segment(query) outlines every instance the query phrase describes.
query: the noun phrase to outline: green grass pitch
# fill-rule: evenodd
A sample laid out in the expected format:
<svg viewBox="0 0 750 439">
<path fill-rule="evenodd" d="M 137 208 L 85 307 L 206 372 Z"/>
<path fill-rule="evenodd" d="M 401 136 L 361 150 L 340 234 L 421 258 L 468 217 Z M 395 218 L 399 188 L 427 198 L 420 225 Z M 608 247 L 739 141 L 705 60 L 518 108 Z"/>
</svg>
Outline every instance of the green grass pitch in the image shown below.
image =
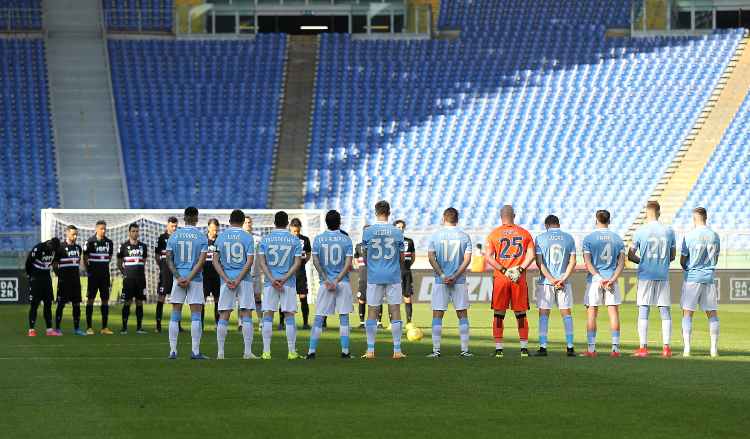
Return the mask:
<svg viewBox="0 0 750 439">
<path fill-rule="evenodd" d="M 273 361 L 246 361 L 241 358 L 242 340 L 233 322 L 227 343 L 226 361 L 189 361 L 189 333 L 180 334 L 180 360 L 169 362 L 167 334 L 153 334 L 153 305 L 147 307 L 146 336 L 134 334 L 135 313 L 131 313 L 131 335 L 75 337 L 70 334 L 71 322 L 69 305 L 62 328 L 69 331 L 61 338 L 25 336 L 27 306 L 0 306 L 0 438 L 33 438 L 263 437 L 358 438 L 438 437 L 595 438 L 629 437 L 726 438 L 747 437 L 750 426 L 750 341 L 748 335 L 749 305 L 724 305 L 721 310 L 720 359 L 707 357 L 708 334 L 705 314 L 695 315 L 693 358 L 581 358 L 563 357 L 561 321 L 554 312 L 550 324 L 550 358 L 519 358 L 514 318 L 507 319 L 506 358 L 493 359 L 489 308 L 476 304 L 471 311 L 473 359 L 459 359 L 456 314 L 449 313 L 444 325 L 443 358 L 434 361 L 424 357 L 431 351 L 429 306 L 415 306 L 415 320 L 426 332 L 422 342 L 404 342 L 406 361 L 390 360 L 390 332 L 379 331 L 377 360 L 339 359 L 337 318 L 324 333 L 316 361 L 287 362 L 285 336 L 274 330 Z M 628 354 L 636 342 L 635 307 L 623 307 L 622 343 Z M 579 305 L 574 312 L 577 348 L 582 351 L 585 342 L 584 311 Z M 212 317 L 203 338 L 202 350 L 213 358 L 217 352 Z M 599 351 L 608 352 L 609 334 L 605 316 L 600 316 Z M 682 351 L 679 310 L 673 308 L 675 353 Z M 363 330 L 352 330 L 352 353 L 361 354 L 365 346 Z M 655 347 L 660 337 L 659 312 L 652 312 L 650 339 Z M 306 353 L 309 331 L 298 331 L 298 352 Z M 120 306 L 111 307 L 111 329 L 120 329 Z M 531 310 L 531 348 L 536 349 L 536 310 Z M 261 338 L 256 331 L 254 351 L 259 353 Z M 94 311 L 98 329 L 99 310 Z"/>
</svg>

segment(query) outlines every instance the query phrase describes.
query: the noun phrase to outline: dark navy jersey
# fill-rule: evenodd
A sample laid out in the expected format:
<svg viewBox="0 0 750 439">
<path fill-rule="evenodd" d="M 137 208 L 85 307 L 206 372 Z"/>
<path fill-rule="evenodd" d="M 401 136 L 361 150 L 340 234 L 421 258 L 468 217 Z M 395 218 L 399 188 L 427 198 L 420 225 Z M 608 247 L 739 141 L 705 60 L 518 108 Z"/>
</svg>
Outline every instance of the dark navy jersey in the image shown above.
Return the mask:
<svg viewBox="0 0 750 439">
<path fill-rule="evenodd" d="M 204 279 L 210 281 L 217 281 L 219 278 L 219 276 L 215 269 L 213 265 L 213 261 L 214 253 L 216 250 L 215 239 L 208 238 L 208 249 L 205 263 L 203 266 L 203 271 Z"/>
<path fill-rule="evenodd" d="M 171 236 L 165 232 L 158 237 L 157 244 L 155 251 L 158 256 L 159 265 L 160 269 L 162 268 L 167 269 L 164 265 L 166 261 L 166 253 L 167 243 L 170 237 Z"/>
<path fill-rule="evenodd" d="M 147 246 L 143 243 L 139 241 L 135 244 L 131 244 L 129 240 L 121 244 L 117 255 L 118 259 L 122 260 L 125 277 L 129 279 L 136 278 L 145 280 L 145 263 L 147 256 Z"/>
<path fill-rule="evenodd" d="M 88 259 L 88 268 L 89 274 L 95 275 L 100 274 L 104 274 L 109 275 L 109 270 L 110 262 L 112 258 L 114 250 L 114 245 L 112 241 L 105 236 L 102 240 L 98 240 L 96 236 L 92 236 L 87 242 L 84 249 L 84 253 Z"/>
<path fill-rule="evenodd" d="M 414 241 L 410 238 L 404 237 L 405 250 L 404 255 L 403 261 L 401 263 L 401 267 L 402 273 L 408 272 L 413 264 L 415 260 L 415 248 Z"/>
<path fill-rule="evenodd" d="M 26 259 L 25 268 L 27 275 L 32 277 L 43 276 L 49 276 L 52 264 L 55 254 L 45 243 L 40 243 L 32 248 Z"/>
<path fill-rule="evenodd" d="M 80 261 L 83 254 L 83 251 L 80 245 L 63 242 L 57 252 L 54 261 L 57 266 L 56 274 L 60 277 L 64 277 L 68 278 L 80 276 Z"/>
</svg>

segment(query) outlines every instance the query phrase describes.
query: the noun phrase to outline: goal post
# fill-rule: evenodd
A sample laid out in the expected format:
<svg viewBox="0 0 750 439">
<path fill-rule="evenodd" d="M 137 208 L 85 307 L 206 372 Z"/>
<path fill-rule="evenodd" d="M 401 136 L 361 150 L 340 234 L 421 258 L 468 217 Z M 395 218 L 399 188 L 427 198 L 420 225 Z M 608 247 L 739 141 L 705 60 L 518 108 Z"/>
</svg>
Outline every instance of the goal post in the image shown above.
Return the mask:
<svg viewBox="0 0 750 439">
<path fill-rule="evenodd" d="M 103 219 L 107 224 L 107 235 L 113 242 L 115 255 L 122 244 L 128 239 L 128 226 L 132 223 L 138 223 L 140 230 L 140 239 L 148 248 L 148 256 L 145 267 L 147 282 L 147 302 L 155 302 L 157 295 L 159 270 L 153 256 L 159 235 L 165 232 L 168 218 L 173 216 L 178 218 L 178 226 L 184 225 L 183 217 L 184 211 L 177 209 L 42 209 L 41 214 L 41 238 L 43 242 L 56 236 L 62 240 L 65 236 L 65 228 L 69 225 L 75 225 L 78 230 L 78 242 L 83 248 L 88 239 L 94 235 L 96 222 Z M 325 230 L 324 211 L 308 209 L 291 209 L 286 211 L 290 219 L 299 218 L 302 224 L 302 234 L 312 239 Z M 277 210 L 243 209 L 244 214 L 253 218 L 253 234 L 257 242 L 274 228 L 273 219 Z M 220 224 L 220 231 L 228 227 L 231 209 L 205 209 L 199 211 L 198 228 L 206 232 L 209 219 L 216 218 Z M 311 262 L 305 265 L 308 281 L 310 303 L 315 303 L 319 281 L 317 273 Z M 113 280 L 112 285 L 120 285 L 121 275 L 117 269 L 116 256 L 114 256 L 109 270 Z M 112 299 L 120 299 L 121 293 L 118 287 L 113 287 Z"/>
</svg>

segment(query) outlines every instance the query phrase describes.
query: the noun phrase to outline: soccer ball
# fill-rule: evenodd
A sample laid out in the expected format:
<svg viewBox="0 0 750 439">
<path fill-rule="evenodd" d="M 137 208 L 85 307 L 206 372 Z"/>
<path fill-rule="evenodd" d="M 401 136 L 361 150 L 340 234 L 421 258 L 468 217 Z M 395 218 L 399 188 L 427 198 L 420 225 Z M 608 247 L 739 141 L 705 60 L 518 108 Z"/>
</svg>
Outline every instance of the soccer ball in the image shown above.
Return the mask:
<svg viewBox="0 0 750 439">
<path fill-rule="evenodd" d="M 405 325 L 405 328 L 407 332 L 412 329 L 418 327 L 412 322 L 410 322 Z"/>
<path fill-rule="evenodd" d="M 415 326 L 414 327 L 408 330 L 406 336 L 407 334 L 407 339 L 412 342 L 420 341 L 423 337 L 423 331 L 419 328 Z"/>
</svg>

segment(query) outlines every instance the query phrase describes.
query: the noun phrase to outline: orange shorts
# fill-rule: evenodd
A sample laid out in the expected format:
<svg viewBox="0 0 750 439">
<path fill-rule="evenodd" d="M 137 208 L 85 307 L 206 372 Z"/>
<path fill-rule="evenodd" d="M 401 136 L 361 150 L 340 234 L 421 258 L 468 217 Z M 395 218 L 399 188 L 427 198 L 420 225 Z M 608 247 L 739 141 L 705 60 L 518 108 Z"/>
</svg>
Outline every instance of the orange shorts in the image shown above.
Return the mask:
<svg viewBox="0 0 750 439">
<path fill-rule="evenodd" d="M 518 312 L 522 311 L 526 311 L 530 309 L 529 304 L 528 290 L 525 276 L 522 276 L 518 283 L 514 283 L 504 276 L 494 277 L 492 300 L 491 306 L 493 310 L 500 311 L 504 311 L 510 308 L 514 311 Z"/>
</svg>

